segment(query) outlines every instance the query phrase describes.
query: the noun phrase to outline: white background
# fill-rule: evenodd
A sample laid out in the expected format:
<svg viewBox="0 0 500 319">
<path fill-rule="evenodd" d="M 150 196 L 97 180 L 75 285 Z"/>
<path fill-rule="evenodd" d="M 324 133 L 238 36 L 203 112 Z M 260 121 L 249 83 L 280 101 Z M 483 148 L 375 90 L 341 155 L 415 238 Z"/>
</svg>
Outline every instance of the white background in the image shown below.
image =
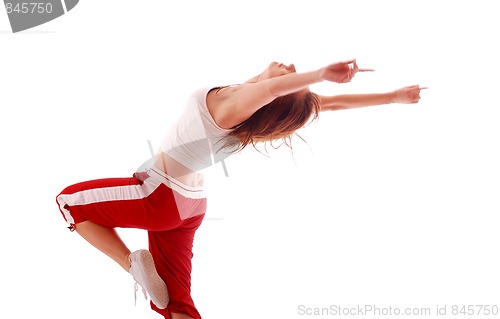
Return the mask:
<svg viewBox="0 0 500 319">
<path fill-rule="evenodd" d="M 203 318 L 300 318 L 298 306 L 315 307 L 373 305 L 380 307 L 428 307 L 460 305 L 500 305 L 499 217 L 499 168 L 498 35 L 500 28 L 493 1 L 155 1 L 82 1 L 72 11 L 53 21 L 21 33 L 12 34 L 5 10 L 0 10 L 0 91 L 1 141 L 0 318 L 159 318 L 140 295 L 134 308 L 132 278 L 67 228 L 54 199 L 65 186 L 88 179 L 130 176 L 149 155 L 147 139 L 157 148 L 168 124 L 180 112 L 188 95 L 200 86 L 240 83 L 262 71 L 271 62 L 295 63 L 298 71 L 308 71 L 340 60 L 357 58 L 360 67 L 375 68 L 376 72 L 357 75 L 350 84 L 323 83 L 310 88 L 321 94 L 383 92 L 414 84 L 429 86 L 418 105 L 391 105 L 322 114 L 320 120 L 301 132 L 308 145 L 296 138 L 293 158 L 288 148 L 270 152 L 270 159 L 251 149 L 226 160 L 230 177 L 226 179 L 220 164 L 207 172 L 210 198 L 206 219 L 195 239 L 191 293 Z M 145 231 L 125 230 L 120 232 L 132 250 L 147 246 Z"/>
</svg>

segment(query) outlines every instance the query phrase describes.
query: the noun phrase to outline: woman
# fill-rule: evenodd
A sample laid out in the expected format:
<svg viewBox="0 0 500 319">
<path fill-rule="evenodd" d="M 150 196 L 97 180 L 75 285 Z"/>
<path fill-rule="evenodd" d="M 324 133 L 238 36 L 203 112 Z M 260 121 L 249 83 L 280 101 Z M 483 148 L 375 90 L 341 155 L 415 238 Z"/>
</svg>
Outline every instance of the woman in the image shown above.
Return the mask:
<svg viewBox="0 0 500 319">
<path fill-rule="evenodd" d="M 203 169 L 242 149 L 250 144 L 280 140 L 287 142 L 296 131 L 318 116 L 318 112 L 394 103 L 418 103 L 421 88 L 417 86 L 405 87 L 392 92 L 377 94 L 319 96 L 309 91 L 309 85 L 324 81 L 343 83 L 349 82 L 357 72 L 372 71 L 368 69 L 358 69 L 355 59 L 330 65 L 311 72 L 297 73 L 294 66 L 273 62 L 260 74 L 240 85 L 200 89 L 190 97 L 184 112 L 167 133 L 158 153 L 130 178 L 104 179 L 84 182 L 67 187 L 57 197 L 57 203 L 71 230 L 75 230 L 90 243 L 115 261 L 134 278 L 150 296 L 152 309 L 170 319 L 201 318 L 190 295 L 190 286 L 192 247 L 195 232 L 203 220 L 206 208 L 206 198 L 203 191 Z M 148 231 L 149 250 L 130 251 L 115 231 L 116 227 L 142 228 Z"/>
</svg>

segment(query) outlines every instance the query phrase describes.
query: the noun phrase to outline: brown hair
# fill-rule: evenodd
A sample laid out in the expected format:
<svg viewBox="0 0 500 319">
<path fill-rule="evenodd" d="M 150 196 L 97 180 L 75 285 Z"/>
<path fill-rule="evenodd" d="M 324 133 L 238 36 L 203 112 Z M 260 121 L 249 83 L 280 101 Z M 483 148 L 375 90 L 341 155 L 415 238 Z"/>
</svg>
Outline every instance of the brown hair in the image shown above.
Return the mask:
<svg viewBox="0 0 500 319">
<path fill-rule="evenodd" d="M 307 91 L 306 93 L 302 92 L 297 92 L 278 97 L 271 102 L 256 111 L 253 115 L 243 122 L 232 127 L 232 132 L 228 134 L 229 141 L 239 140 L 240 144 L 236 152 L 243 150 L 247 145 L 252 144 L 255 149 L 258 142 L 270 142 L 273 147 L 272 141 L 282 140 L 280 146 L 284 144 L 291 148 L 291 139 L 295 131 L 307 125 L 309 120 L 312 119 L 309 123 L 317 119 L 320 111 L 320 99 L 317 94 Z M 233 143 L 227 142 L 225 147 L 235 146 Z"/>
</svg>

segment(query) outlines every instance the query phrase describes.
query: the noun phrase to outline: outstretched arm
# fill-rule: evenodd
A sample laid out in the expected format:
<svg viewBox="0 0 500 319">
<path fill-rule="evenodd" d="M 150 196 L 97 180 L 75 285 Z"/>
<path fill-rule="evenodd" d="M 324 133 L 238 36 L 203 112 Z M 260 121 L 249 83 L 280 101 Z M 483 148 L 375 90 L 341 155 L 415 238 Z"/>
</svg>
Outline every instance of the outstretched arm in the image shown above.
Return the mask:
<svg viewBox="0 0 500 319">
<path fill-rule="evenodd" d="M 405 104 L 418 103 L 420 96 L 420 91 L 426 88 L 415 85 L 413 86 L 407 86 L 391 92 L 382 93 L 360 94 L 351 94 L 331 96 L 320 96 L 322 104 L 321 111 L 328 111 L 348 109 L 395 103 L 400 103 Z"/>
<path fill-rule="evenodd" d="M 249 117 L 259 109 L 274 100 L 275 98 L 306 89 L 309 85 L 324 81 L 343 83 L 350 82 L 357 72 L 372 71 L 367 69 L 359 69 L 355 60 L 350 60 L 329 65 L 314 71 L 302 73 L 291 73 L 254 82 L 251 82 L 228 89 L 220 93 L 218 98 L 208 101 L 214 109 L 218 109 L 219 114 L 214 116 L 221 119 L 221 123 L 239 123 Z"/>
<path fill-rule="evenodd" d="M 324 81 L 328 81 L 340 83 L 349 82 L 357 72 L 362 71 L 358 68 L 355 60 L 332 64 L 320 69 L 308 72 L 300 73 L 291 73 L 243 85 L 239 89 L 234 95 L 236 107 L 240 112 L 247 112 L 251 115 L 261 107 L 269 103 L 277 97 L 282 96 L 302 90 L 312 84 Z"/>
</svg>

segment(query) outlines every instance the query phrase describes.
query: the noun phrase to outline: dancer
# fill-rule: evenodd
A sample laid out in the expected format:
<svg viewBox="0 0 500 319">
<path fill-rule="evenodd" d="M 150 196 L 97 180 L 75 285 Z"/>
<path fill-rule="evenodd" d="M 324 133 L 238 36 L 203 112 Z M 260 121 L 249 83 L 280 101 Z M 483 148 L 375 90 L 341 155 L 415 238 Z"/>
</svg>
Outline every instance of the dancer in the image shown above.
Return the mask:
<svg viewBox="0 0 500 319">
<path fill-rule="evenodd" d="M 130 177 L 93 180 L 72 185 L 64 189 L 55 199 L 71 231 L 75 231 L 132 275 L 135 280 L 151 298 L 151 308 L 166 318 L 181 319 L 201 319 L 190 294 L 192 249 L 194 236 L 203 219 L 206 209 L 206 198 L 203 187 L 203 170 L 250 145 L 278 140 L 288 143 L 295 131 L 305 126 L 322 111 L 338 110 L 393 103 L 418 103 L 421 89 L 418 85 L 405 87 L 391 92 L 384 93 L 319 96 L 309 90 L 309 85 L 324 81 L 343 83 L 351 81 L 355 74 L 372 70 L 358 68 L 355 60 L 332 64 L 314 71 L 297 73 L 293 64 L 285 65 L 274 61 L 261 73 L 240 85 L 200 88 L 189 98 L 183 113 L 168 131 L 157 154 Z M 149 248 L 131 252 L 120 238 L 115 229 L 120 227 L 144 229 L 148 231 Z"/>
</svg>

